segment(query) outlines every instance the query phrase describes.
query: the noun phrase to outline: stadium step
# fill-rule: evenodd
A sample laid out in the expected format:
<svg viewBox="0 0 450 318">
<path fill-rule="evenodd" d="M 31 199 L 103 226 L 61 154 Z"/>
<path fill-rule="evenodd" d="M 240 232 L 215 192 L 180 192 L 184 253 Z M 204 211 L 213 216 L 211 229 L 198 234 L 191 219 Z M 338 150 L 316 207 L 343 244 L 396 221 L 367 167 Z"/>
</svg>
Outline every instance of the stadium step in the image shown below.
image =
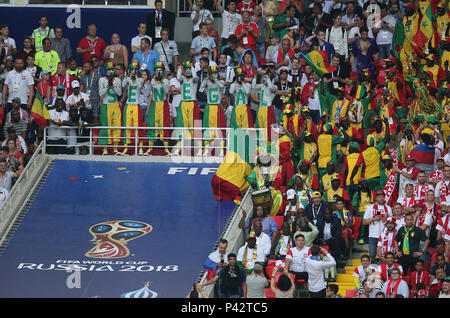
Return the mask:
<svg viewBox="0 0 450 318">
<path fill-rule="evenodd" d="M 336 278 L 336 282 L 339 283 L 353 283 L 353 276 L 350 274 L 337 274 Z"/>
</svg>

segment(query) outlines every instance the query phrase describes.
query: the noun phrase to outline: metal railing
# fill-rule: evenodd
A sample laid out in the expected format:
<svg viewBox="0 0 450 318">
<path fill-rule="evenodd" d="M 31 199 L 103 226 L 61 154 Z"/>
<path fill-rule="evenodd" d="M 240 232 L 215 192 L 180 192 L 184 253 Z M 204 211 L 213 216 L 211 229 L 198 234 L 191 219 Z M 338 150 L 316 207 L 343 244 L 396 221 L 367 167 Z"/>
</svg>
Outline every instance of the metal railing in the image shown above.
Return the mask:
<svg viewBox="0 0 450 318">
<path fill-rule="evenodd" d="M 83 127 L 84 130 L 88 130 L 89 134 L 81 135 L 77 134 L 78 127 L 62 126 L 57 128 L 66 130 L 66 133 L 62 135 L 53 135 L 49 136 L 48 132 L 49 126 L 44 129 L 43 147 L 42 152 L 46 155 L 48 147 L 53 147 L 62 148 L 73 147 L 76 149 L 80 147 L 88 147 L 88 155 L 94 155 L 95 149 L 109 149 L 118 147 L 122 148 L 126 148 L 135 155 L 139 154 L 140 150 L 145 151 L 151 149 L 165 149 L 167 145 L 155 143 L 157 140 L 172 142 L 167 148 L 173 148 L 171 154 L 178 154 L 186 156 L 196 155 L 200 151 L 207 151 L 209 156 L 223 156 L 228 148 L 232 143 L 232 139 L 236 130 L 232 128 L 174 127 L 129 127 L 103 126 Z M 266 147 L 267 143 L 266 133 L 266 129 L 262 128 L 247 128 L 241 130 L 253 136 L 257 146 Z M 99 130 L 114 131 L 118 132 L 116 136 L 106 136 L 94 135 L 94 131 L 101 131 Z M 157 133 L 162 131 L 163 137 L 150 137 L 146 134 L 150 131 Z M 55 144 L 48 141 L 58 139 L 64 139 L 68 144 Z M 101 144 L 100 140 L 107 140 Z M 167 132 L 165 137 L 163 132 Z M 149 142 L 154 142 L 152 146 Z M 214 149 L 214 155 L 211 154 Z M 127 131 L 130 135 L 126 135 Z"/>
</svg>

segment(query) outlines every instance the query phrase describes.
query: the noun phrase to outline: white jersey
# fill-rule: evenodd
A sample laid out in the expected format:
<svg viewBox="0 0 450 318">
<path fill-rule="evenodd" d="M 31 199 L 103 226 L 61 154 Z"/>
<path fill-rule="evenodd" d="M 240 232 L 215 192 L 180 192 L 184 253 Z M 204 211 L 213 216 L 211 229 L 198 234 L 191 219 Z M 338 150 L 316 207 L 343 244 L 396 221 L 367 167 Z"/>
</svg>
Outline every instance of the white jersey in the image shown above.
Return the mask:
<svg viewBox="0 0 450 318">
<path fill-rule="evenodd" d="M 210 105 L 219 105 L 221 100 L 221 97 L 224 85 L 224 81 L 217 79 L 214 81 L 208 80 L 210 79 L 205 78 L 201 84 L 200 87 L 199 92 L 204 93 L 206 93 L 207 97 L 207 103 Z"/>
<path fill-rule="evenodd" d="M 265 78 L 263 82 L 264 83 L 257 84 L 256 81 L 256 77 L 254 77 L 252 83 L 252 88 L 258 90 L 260 100 L 259 107 L 267 107 L 272 105 L 272 102 L 275 96 L 275 93 L 277 88 L 276 87 L 270 79 L 271 78 Z"/>
<path fill-rule="evenodd" d="M 305 264 L 305 260 L 309 257 L 310 253 L 310 248 L 305 246 L 302 250 L 298 250 L 297 247 L 292 247 L 294 248 L 290 248 L 286 255 L 286 259 L 291 259 L 291 262 L 289 270 L 295 272 L 304 272 L 306 271 Z"/>
<path fill-rule="evenodd" d="M 168 79 L 163 79 L 162 82 L 158 81 L 154 78 L 151 81 L 151 96 L 152 102 L 159 102 L 167 100 L 167 99 L 169 92 L 170 83 Z"/>
<path fill-rule="evenodd" d="M 248 101 L 251 90 L 251 84 L 247 83 L 241 83 L 233 82 L 230 86 L 230 94 L 234 96 L 235 104 L 235 106 L 246 105 L 248 105 Z"/>
<path fill-rule="evenodd" d="M 135 78 L 135 80 L 134 80 L 130 77 L 126 77 L 122 82 L 122 86 L 123 90 L 126 90 L 127 97 L 127 101 L 126 103 L 130 105 L 135 104 L 139 104 L 140 102 L 140 91 L 143 86 L 144 80 L 145 79 L 139 78 Z"/>
<path fill-rule="evenodd" d="M 122 93 L 122 87 L 120 78 L 114 77 L 113 84 L 114 87 L 108 87 L 108 80 L 105 76 L 99 79 L 98 87 L 99 85 L 99 95 L 101 99 L 103 104 L 111 104 L 117 102 L 118 102 L 118 98 Z"/>
<path fill-rule="evenodd" d="M 195 101 L 197 100 L 196 95 L 198 82 L 198 78 L 196 73 L 193 68 L 191 68 L 192 76 L 191 78 L 187 78 L 186 76 L 182 75 L 182 70 L 180 67 L 177 72 L 177 79 L 179 82 L 181 86 L 181 100 L 184 101 Z"/>
<path fill-rule="evenodd" d="M 367 206 L 364 215 L 364 219 L 372 219 L 378 214 L 382 216 L 382 219 L 377 221 L 372 222 L 369 226 L 369 237 L 378 239 L 382 232 L 384 231 L 385 227 L 384 223 L 383 218 L 392 217 L 392 210 L 390 206 L 386 205 L 380 206 L 375 203 L 374 204 Z"/>
</svg>

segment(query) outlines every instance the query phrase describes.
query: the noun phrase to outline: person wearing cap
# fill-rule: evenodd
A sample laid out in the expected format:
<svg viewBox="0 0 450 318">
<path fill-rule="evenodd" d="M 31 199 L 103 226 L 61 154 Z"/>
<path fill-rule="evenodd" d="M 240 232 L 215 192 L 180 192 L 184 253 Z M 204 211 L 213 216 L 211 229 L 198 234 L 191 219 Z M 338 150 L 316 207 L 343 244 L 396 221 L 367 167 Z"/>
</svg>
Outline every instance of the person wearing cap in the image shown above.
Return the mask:
<svg viewBox="0 0 450 318">
<path fill-rule="evenodd" d="M 107 71 L 107 76 L 99 79 L 99 95 L 102 100 L 102 104 L 100 108 L 100 126 L 114 126 L 118 127 L 122 126 L 122 122 L 121 109 L 120 111 L 118 96 L 122 95 L 122 84 L 119 78 L 115 77 L 113 64 L 109 62 L 105 64 L 105 68 Z M 99 133 L 99 137 L 110 137 L 108 138 L 99 138 L 98 145 L 105 145 L 102 155 L 109 154 L 106 145 L 114 144 L 113 153 L 114 155 L 118 155 L 122 154 L 118 150 L 118 145 L 120 141 L 121 131 L 120 129 L 100 129 Z"/>
<path fill-rule="evenodd" d="M 390 206 L 386 204 L 385 199 L 385 194 L 383 190 L 377 190 L 376 195 L 375 202 L 367 207 L 366 208 L 363 219 L 363 224 L 369 227 L 369 254 L 371 259 L 375 259 L 377 248 L 378 239 L 380 235 L 385 229 L 385 221 L 388 217 L 392 217 L 392 210 Z"/>
<path fill-rule="evenodd" d="M 201 120 L 199 106 L 197 99 L 197 94 L 196 94 L 199 80 L 197 74 L 194 70 L 193 66 L 189 61 L 187 61 L 178 67 L 177 72 L 177 79 L 181 86 L 181 101 L 177 110 L 176 127 L 187 127 L 191 128 L 194 127 L 194 122 Z M 181 141 L 178 141 L 174 147 L 173 154 L 175 155 L 179 155 L 181 151 Z M 195 144 L 197 148 L 197 154 L 201 154 L 201 149 L 202 145 L 201 141 L 196 141 Z M 194 131 L 184 131 L 184 135 L 190 138 L 194 135 Z"/>
<path fill-rule="evenodd" d="M 57 72 L 51 77 L 51 81 L 50 81 L 52 88 L 52 96 L 56 96 L 56 89 L 58 85 L 63 85 L 65 89 L 65 96 L 66 98 L 72 94 L 72 89 L 71 85 L 72 83 L 75 79 L 75 77 L 66 72 L 66 67 L 65 63 L 61 62 L 60 61 L 57 65 Z"/>
<path fill-rule="evenodd" d="M 396 229 L 396 219 L 392 217 L 388 217 L 385 223 L 385 229 L 380 235 L 378 239 L 377 248 L 377 255 L 380 260 L 384 263 L 386 263 L 386 258 L 385 260 L 386 253 L 390 252 L 396 254 L 395 243 L 395 237 L 397 232 Z"/>
<path fill-rule="evenodd" d="M 3 86 L 2 94 L 2 105 L 5 111 L 10 111 L 12 107 L 12 100 L 17 97 L 22 101 L 21 107 L 26 110 L 27 109 L 31 109 L 32 104 L 32 100 L 34 93 L 34 82 L 33 78 L 31 74 L 25 70 L 25 64 L 23 59 L 16 58 L 14 62 L 14 69 L 8 72 L 5 79 Z"/>
<path fill-rule="evenodd" d="M 420 289 L 417 294 L 417 297 L 415 298 L 429 298 L 429 292 L 425 289 Z"/>
<path fill-rule="evenodd" d="M 48 108 L 49 110 L 55 107 L 56 102 L 58 99 L 62 99 L 65 102 L 67 98 L 67 96 L 65 93 L 65 89 L 64 85 L 60 84 L 58 84 L 56 88 L 56 96 L 52 96 L 49 101 L 48 106 Z"/>
<path fill-rule="evenodd" d="M 310 203 L 313 190 L 303 183 L 303 178 L 298 174 L 293 177 L 295 185 L 294 183 L 293 189 L 296 193 L 297 198 L 303 209 Z"/>
<path fill-rule="evenodd" d="M 250 233 L 247 237 L 246 242 L 243 246 L 239 248 L 236 259 L 237 261 L 237 265 L 243 269 L 247 275 L 252 273 L 255 264 L 259 264 L 263 267 L 265 260 L 265 256 L 263 246 L 256 245 L 257 240 L 256 236 L 254 232 L 250 232 Z"/>
<path fill-rule="evenodd" d="M 11 115 L 14 110 L 18 112 L 20 120 L 29 121 L 30 119 L 28 112 L 21 107 L 21 101 L 19 97 L 16 97 L 12 99 L 12 101 L 11 106 L 12 104 L 11 110 L 6 115 L 5 120 L 5 124 L 11 123 Z"/>
<path fill-rule="evenodd" d="M 80 85 L 79 81 L 75 80 L 73 80 L 71 85 L 72 89 L 72 94 L 66 98 L 66 110 L 70 112 L 70 109 L 74 107 L 79 108 L 84 107 L 89 110 L 93 108 L 92 107 L 90 100 L 89 95 L 80 91 Z"/>
<path fill-rule="evenodd" d="M 323 201 L 321 193 L 318 191 L 314 191 L 311 197 L 311 202 L 306 206 L 305 211 L 305 215 L 313 224 L 317 224 L 318 220 L 322 218 L 323 218 L 325 212 L 328 208 L 328 206 L 327 202 Z"/>
<path fill-rule="evenodd" d="M 292 229 L 292 227 L 295 223 L 300 213 L 300 209 L 304 206 L 299 202 L 296 191 L 293 189 L 288 189 L 286 193 L 286 199 L 288 202 L 286 206 L 285 205 L 284 217 L 287 221 Z"/>
<path fill-rule="evenodd" d="M 396 235 L 396 244 L 397 256 L 402 267 L 405 273 L 407 273 L 409 269 L 413 269 L 416 262 L 419 258 L 423 258 L 424 254 L 427 252 L 430 242 L 424 231 L 418 226 L 414 225 L 415 221 L 413 214 L 406 214 L 405 217 L 405 226 L 399 229 Z"/>
</svg>

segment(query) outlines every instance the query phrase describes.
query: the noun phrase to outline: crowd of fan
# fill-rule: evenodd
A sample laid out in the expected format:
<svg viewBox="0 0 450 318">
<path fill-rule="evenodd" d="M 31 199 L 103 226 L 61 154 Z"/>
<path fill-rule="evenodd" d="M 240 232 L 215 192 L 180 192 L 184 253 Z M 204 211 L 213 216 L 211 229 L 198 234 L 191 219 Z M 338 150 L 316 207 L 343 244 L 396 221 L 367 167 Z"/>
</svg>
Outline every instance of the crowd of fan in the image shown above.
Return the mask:
<svg viewBox="0 0 450 318">
<path fill-rule="evenodd" d="M 295 285 L 307 283 L 310 297 L 336 296 L 335 286 L 326 284 L 336 280 L 336 266 L 349 257 L 353 241 L 369 244 L 369 255 L 362 256 L 362 265 L 355 269 L 355 285 L 360 297 L 401 297 L 418 296 L 449 297 L 449 266 L 450 156 L 447 152 L 449 129 L 447 122 L 450 96 L 450 48 L 448 3 L 434 0 L 412 2 L 364 0 L 323 1 L 291 0 L 190 1 L 193 30 L 189 58 L 182 62 L 161 0 L 155 0 L 156 9 L 145 22 L 138 22 L 138 35 L 131 40 L 131 55 L 117 33 L 112 34 L 110 46 L 97 35 L 97 26 L 89 25 L 86 37 L 80 40 L 76 52 L 83 60 L 80 68 L 61 27 L 50 28 L 46 15 L 39 18 L 40 26 L 23 40 L 23 47 L 18 50 L 7 25 L 1 25 L 2 105 L 2 143 L 0 165 L 0 194 L 6 197 L 14 179 L 19 176 L 27 159 L 42 139 L 44 126 L 48 125 L 48 153 L 87 154 L 87 149 L 78 145 L 90 135 L 84 128 L 90 126 L 155 127 L 193 127 L 195 120 L 203 121 L 203 128 L 266 128 L 269 132 L 274 123 L 280 123 L 282 134 L 277 143 L 281 168 L 270 188 L 280 196 L 275 210 L 269 211 L 257 206 L 249 220 L 242 219 L 240 226 L 251 232 L 237 254 L 226 253 L 227 241 L 220 241 L 218 250 L 208 257 L 216 274 L 207 284 L 219 281 L 217 294 L 222 297 L 261 296 L 269 277 L 276 297 L 292 297 Z M 410 33 L 411 20 L 423 18 L 430 1 L 432 5 L 434 36 L 424 46 L 412 50 L 393 44 L 397 24 L 403 24 Z M 103 153 L 118 155 L 130 154 L 133 132 L 100 128 L 98 143 L 104 145 Z M 162 141 L 166 154 L 177 154 L 178 145 L 163 129 L 139 134 L 139 155 L 150 155 L 154 143 Z M 210 141 L 197 145 L 197 155 L 208 155 Z M 221 31 L 214 30 L 214 11 L 222 16 Z M 280 230 L 271 217 L 276 214 L 285 216 Z M 323 53 L 320 61 L 309 58 L 314 51 Z M 258 177 L 253 179 L 252 188 L 260 189 Z M 276 261 L 274 266 L 268 271 L 269 260 Z M 326 65 L 331 71 L 318 72 Z"/>
</svg>

